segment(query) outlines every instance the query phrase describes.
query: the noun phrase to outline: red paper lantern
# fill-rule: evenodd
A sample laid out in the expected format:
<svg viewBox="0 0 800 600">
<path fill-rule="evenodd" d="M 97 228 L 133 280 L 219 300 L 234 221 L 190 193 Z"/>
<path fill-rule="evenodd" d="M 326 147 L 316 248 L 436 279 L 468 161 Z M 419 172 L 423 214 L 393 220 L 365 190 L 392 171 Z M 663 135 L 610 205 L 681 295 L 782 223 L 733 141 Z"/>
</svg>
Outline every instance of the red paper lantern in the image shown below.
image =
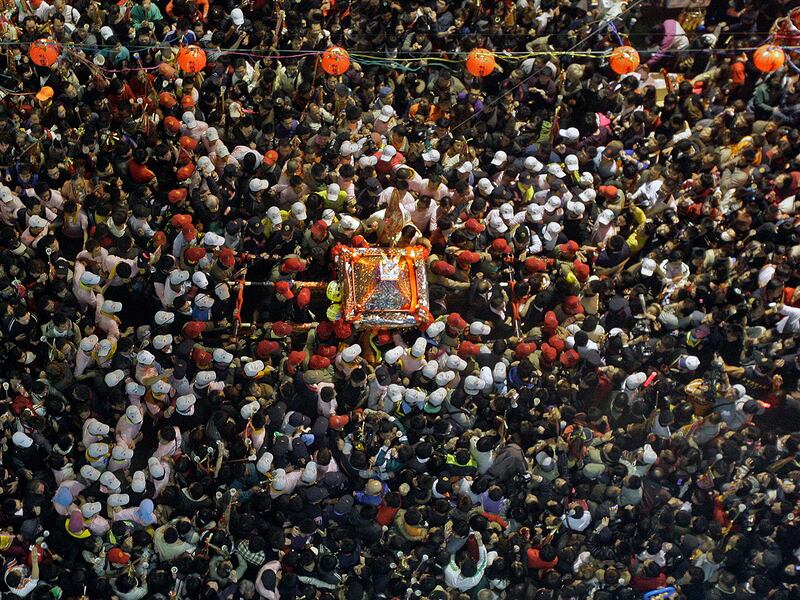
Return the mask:
<svg viewBox="0 0 800 600">
<path fill-rule="evenodd" d="M 196 73 L 202 71 L 205 67 L 207 63 L 206 54 L 203 49 L 195 45 L 189 45 L 181 48 L 178 53 L 177 62 L 180 69 L 187 73 Z"/>
<path fill-rule="evenodd" d="M 349 53 L 344 49 L 335 45 L 323 52 L 321 62 L 323 70 L 330 75 L 340 75 L 346 72 L 350 65 Z"/>
<path fill-rule="evenodd" d="M 630 46 L 621 46 L 615 48 L 612 52 L 609 61 L 612 70 L 617 74 L 622 75 L 630 73 L 636 70 L 640 63 L 640 59 L 638 51 L 634 48 Z"/>
<path fill-rule="evenodd" d="M 483 77 L 492 73 L 496 66 L 496 60 L 493 52 L 483 48 L 477 48 L 470 52 L 466 61 L 466 67 L 468 72 L 474 76 L 479 77 Z"/>
<path fill-rule="evenodd" d="M 39 66 L 48 67 L 52 66 L 61 54 L 60 45 L 51 39 L 42 38 L 30 43 L 29 54 L 32 61 Z"/>
<path fill-rule="evenodd" d="M 754 64 L 759 71 L 766 73 L 772 73 L 782 68 L 785 62 L 785 53 L 781 47 L 770 45 L 762 45 L 754 51 L 753 60 Z"/>
</svg>

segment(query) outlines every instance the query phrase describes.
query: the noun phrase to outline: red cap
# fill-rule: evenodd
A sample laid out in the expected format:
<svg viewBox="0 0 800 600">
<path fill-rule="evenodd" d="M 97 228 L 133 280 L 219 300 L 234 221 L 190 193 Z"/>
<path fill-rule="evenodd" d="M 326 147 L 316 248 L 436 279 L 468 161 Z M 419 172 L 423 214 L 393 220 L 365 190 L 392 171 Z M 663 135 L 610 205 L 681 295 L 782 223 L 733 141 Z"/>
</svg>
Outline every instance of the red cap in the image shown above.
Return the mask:
<svg viewBox="0 0 800 600">
<path fill-rule="evenodd" d="M 276 293 L 288 300 L 294 298 L 294 294 L 291 289 L 291 284 L 287 281 L 279 281 L 275 283 L 275 289 Z"/>
<path fill-rule="evenodd" d="M 324 346 L 319 346 L 317 349 L 317 354 L 325 357 L 329 359 L 333 359 L 336 355 L 338 350 L 336 345 L 326 345 Z"/>
<path fill-rule="evenodd" d="M 313 355 L 309 361 L 309 368 L 312 370 L 321 370 L 329 367 L 331 363 L 329 358 L 317 355 Z"/>
<path fill-rule="evenodd" d="M 124 565 L 129 563 L 131 556 L 119 548 L 115 547 L 110 549 L 107 555 L 109 562 L 120 565 Z"/>
<path fill-rule="evenodd" d="M 260 359 L 266 359 L 273 353 L 277 351 L 281 347 L 278 343 L 272 340 L 263 340 L 258 343 L 256 350 L 256 353 Z"/>
<path fill-rule="evenodd" d="M 577 252 L 580 248 L 576 241 L 570 239 L 567 243 L 558 245 L 562 253 L 567 254 L 573 254 Z"/>
<path fill-rule="evenodd" d="M 187 192 L 186 188 L 178 188 L 169 191 L 168 196 L 168 201 L 173 204 L 184 200 L 187 198 Z"/>
<path fill-rule="evenodd" d="M 507 254 L 512 252 L 512 248 L 509 246 L 507 241 L 503 238 L 497 238 L 492 242 L 491 247 L 494 251 Z"/>
<path fill-rule="evenodd" d="M 466 322 L 459 313 L 454 312 L 448 315 L 446 322 L 447 326 L 462 332 L 467 326 Z"/>
<path fill-rule="evenodd" d="M 179 145 L 185 149 L 192 151 L 195 150 L 198 144 L 197 140 L 185 135 L 184 135 L 179 138 Z"/>
<path fill-rule="evenodd" d="M 376 336 L 375 340 L 378 345 L 385 345 L 392 341 L 392 337 L 390 333 L 385 330 L 380 330 Z"/>
<path fill-rule="evenodd" d="M 480 255 L 478 253 L 466 250 L 459 253 L 456 259 L 460 264 L 464 265 L 469 264 L 473 264 L 477 263 L 480 259 Z"/>
<path fill-rule="evenodd" d="M 181 99 L 181 105 L 183 109 L 192 108 L 195 106 L 195 101 L 193 95 L 189 94 L 184 94 Z"/>
<path fill-rule="evenodd" d="M 570 295 L 565 297 L 563 301 L 563 306 L 565 310 L 571 310 L 576 311 L 581 306 L 579 297 L 574 295 Z"/>
<path fill-rule="evenodd" d="M 224 267 L 229 268 L 233 267 L 235 260 L 235 255 L 233 250 L 228 247 L 224 247 L 220 252 L 219 257 L 219 261 Z"/>
<path fill-rule="evenodd" d="M 356 235 L 351 238 L 351 243 L 352 247 L 359 248 L 368 248 L 371 246 L 362 235 Z"/>
<path fill-rule="evenodd" d="M 547 342 L 550 346 L 559 352 L 566 350 L 566 345 L 565 341 L 556 335 L 551 335 Z"/>
<path fill-rule="evenodd" d="M 197 233 L 195 227 L 191 224 L 187 224 L 182 229 L 182 233 L 184 237 L 187 241 L 191 241 L 195 239 Z"/>
<path fill-rule="evenodd" d="M 316 335 L 318 339 L 325 340 L 329 339 L 333 335 L 334 329 L 333 323 L 329 321 L 323 321 L 319 323 L 316 329 Z"/>
<path fill-rule="evenodd" d="M 515 353 L 516 357 L 522 359 L 526 358 L 536 350 L 536 344 L 532 342 L 521 342 L 516 346 Z"/>
<path fill-rule="evenodd" d="M 349 416 L 345 415 L 331 415 L 328 422 L 329 428 L 334 429 L 341 429 L 349 423 Z"/>
<path fill-rule="evenodd" d="M 458 355 L 463 359 L 471 358 L 477 356 L 480 351 L 480 346 L 469 341 L 462 341 L 458 348 Z"/>
<path fill-rule="evenodd" d="M 558 354 L 556 350 L 546 343 L 541 344 L 541 351 L 542 357 L 545 362 L 551 363 L 556 360 Z"/>
<path fill-rule="evenodd" d="M 265 165 L 272 166 L 277 162 L 279 158 L 279 154 L 274 150 L 268 150 L 264 155 L 263 161 Z"/>
<path fill-rule="evenodd" d="M 286 337 L 292 333 L 292 327 L 287 323 L 283 321 L 278 321 L 273 323 L 271 330 L 273 334 L 279 337 Z"/>
<path fill-rule="evenodd" d="M 547 266 L 546 261 L 538 257 L 534 256 L 526 259 L 524 265 L 526 272 L 531 273 L 539 272 L 543 272 L 547 270 Z"/>
<path fill-rule="evenodd" d="M 186 249 L 184 253 L 184 259 L 188 262 L 193 264 L 198 262 L 206 256 L 206 252 L 204 248 L 200 247 L 194 247 L 194 246 Z"/>
<path fill-rule="evenodd" d="M 474 218 L 470 218 L 465 222 L 464 227 L 469 231 L 474 234 L 478 234 L 484 231 L 486 227 L 485 225 Z"/>
<path fill-rule="evenodd" d="M 176 214 L 171 218 L 170 223 L 173 227 L 182 229 L 187 225 L 191 225 L 192 221 L 192 216 L 188 214 Z"/>
<path fill-rule="evenodd" d="M 211 364 L 213 358 L 212 354 L 208 352 L 203 349 L 198 347 L 192 351 L 192 359 L 195 364 L 200 368 L 208 366 Z"/>
<path fill-rule="evenodd" d="M 608 198 L 615 198 L 618 194 L 618 187 L 611 185 L 599 186 L 598 191 Z"/>
<path fill-rule="evenodd" d="M 296 367 L 303 363 L 306 358 L 306 353 L 303 351 L 291 351 L 288 355 L 288 360 L 289 364 Z"/>
<path fill-rule="evenodd" d="M 567 368 L 572 368 L 576 366 L 580 357 L 578 353 L 574 349 L 570 349 L 560 355 L 560 361 L 563 366 Z"/>
<path fill-rule="evenodd" d="M 177 104 L 177 100 L 174 95 L 168 92 L 161 92 L 159 95 L 159 104 L 163 107 L 169 109 L 173 108 Z"/>
<path fill-rule="evenodd" d="M 555 331 L 559 324 L 557 317 L 553 311 L 547 311 L 544 316 L 543 323 L 543 331 L 548 334 Z"/>
<path fill-rule="evenodd" d="M 307 264 L 301 259 L 292 257 L 285 260 L 281 267 L 281 272 L 286 273 L 299 272 L 305 270 Z"/>
<path fill-rule="evenodd" d="M 190 178 L 194 174 L 195 170 L 195 165 L 192 163 L 188 163 L 178 169 L 176 174 L 178 181 L 182 181 Z"/>
<path fill-rule="evenodd" d="M 323 237 L 327 234 L 328 227 L 327 223 L 323 220 L 317 220 L 311 227 L 310 229 L 313 236 L 318 239 Z"/>
<path fill-rule="evenodd" d="M 442 260 L 438 260 L 433 262 L 431 266 L 432 271 L 436 274 L 447 277 L 452 277 L 457 272 L 454 266 L 447 262 Z"/>
<path fill-rule="evenodd" d="M 311 297 L 311 293 L 309 288 L 304 287 L 297 293 L 297 301 L 298 307 L 302 309 L 306 307 L 310 303 Z"/>
<path fill-rule="evenodd" d="M 349 338 L 352 334 L 352 329 L 350 325 L 341 319 L 337 319 L 334 325 L 334 333 L 338 339 L 344 339 Z"/>
<path fill-rule="evenodd" d="M 576 277 L 582 282 L 587 280 L 589 276 L 590 272 L 590 268 L 587 264 L 583 263 L 576 259 L 573 263 L 573 271 Z"/>
<path fill-rule="evenodd" d="M 194 339 L 200 336 L 206 327 L 206 323 L 199 321 L 189 321 L 184 325 L 183 330 L 183 335 L 190 339 Z"/>
<path fill-rule="evenodd" d="M 181 128 L 181 123 L 176 117 L 172 116 L 167 116 L 164 121 L 164 125 L 167 131 L 171 133 L 177 133 Z"/>
</svg>

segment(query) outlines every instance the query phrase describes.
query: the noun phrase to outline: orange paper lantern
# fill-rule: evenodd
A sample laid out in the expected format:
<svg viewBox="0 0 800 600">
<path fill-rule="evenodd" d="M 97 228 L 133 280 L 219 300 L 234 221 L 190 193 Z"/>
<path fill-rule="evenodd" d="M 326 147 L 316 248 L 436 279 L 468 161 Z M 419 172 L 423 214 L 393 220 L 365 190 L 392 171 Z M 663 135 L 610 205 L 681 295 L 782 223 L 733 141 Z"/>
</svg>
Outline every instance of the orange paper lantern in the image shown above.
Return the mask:
<svg viewBox="0 0 800 600">
<path fill-rule="evenodd" d="M 350 65 L 349 53 L 344 49 L 338 46 L 334 46 L 324 51 L 322 55 L 321 62 L 322 67 L 325 72 L 331 75 L 340 75 L 346 72 Z"/>
<path fill-rule="evenodd" d="M 636 70 L 640 63 L 640 59 L 638 51 L 634 48 L 630 46 L 620 46 L 613 50 L 609 60 L 611 68 L 615 73 L 622 75 L 630 73 Z"/>
<path fill-rule="evenodd" d="M 203 49 L 195 45 L 189 45 L 181 48 L 178 53 L 177 62 L 180 69 L 187 73 L 196 73 L 202 71 L 205 67 L 207 63 L 206 55 Z"/>
<path fill-rule="evenodd" d="M 781 47 L 770 45 L 762 45 L 754 51 L 753 60 L 754 64 L 759 71 L 766 73 L 772 73 L 782 68 L 785 62 L 785 53 Z"/>
<path fill-rule="evenodd" d="M 466 61 L 466 67 L 468 72 L 474 76 L 479 77 L 483 77 L 492 73 L 496 66 L 496 60 L 493 52 L 483 48 L 477 48 L 470 52 Z"/>
<path fill-rule="evenodd" d="M 48 67 L 52 66 L 61 54 L 60 45 L 50 39 L 42 38 L 30 43 L 29 54 L 32 61 L 39 66 Z"/>
</svg>

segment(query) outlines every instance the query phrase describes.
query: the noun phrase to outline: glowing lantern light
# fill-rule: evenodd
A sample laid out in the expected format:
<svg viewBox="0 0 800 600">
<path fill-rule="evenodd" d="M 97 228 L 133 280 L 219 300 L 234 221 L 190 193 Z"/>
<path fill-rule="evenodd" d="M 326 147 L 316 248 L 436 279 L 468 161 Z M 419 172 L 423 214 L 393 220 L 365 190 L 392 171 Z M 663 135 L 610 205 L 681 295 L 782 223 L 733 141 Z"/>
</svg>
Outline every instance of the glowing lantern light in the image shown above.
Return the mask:
<svg viewBox="0 0 800 600">
<path fill-rule="evenodd" d="M 178 65 L 185 73 L 196 73 L 202 71 L 205 67 L 207 63 L 206 54 L 202 48 L 194 45 L 190 45 L 181 48 L 178 53 L 177 60 Z"/>
<path fill-rule="evenodd" d="M 496 67 L 496 60 L 493 52 L 483 48 L 476 48 L 470 52 L 466 61 L 466 67 L 468 72 L 474 76 L 479 77 L 484 77 L 492 73 Z"/>
<path fill-rule="evenodd" d="M 344 49 L 334 45 L 323 52 L 321 62 L 322 67 L 325 72 L 331 75 L 340 75 L 346 72 L 350 65 L 350 60 L 348 52 Z"/>
<path fill-rule="evenodd" d="M 753 59 L 754 64 L 759 71 L 766 73 L 772 73 L 782 68 L 785 62 L 785 53 L 781 47 L 770 45 L 762 45 L 754 52 Z"/>
<path fill-rule="evenodd" d="M 60 46 L 54 41 L 50 39 L 42 38 L 30 43 L 29 54 L 32 61 L 39 66 L 48 67 L 52 66 L 61 54 Z"/>
<path fill-rule="evenodd" d="M 640 59 L 638 51 L 634 48 L 630 46 L 620 46 L 613 50 L 609 60 L 611 68 L 614 72 L 620 75 L 628 74 L 636 70 L 640 63 Z"/>
</svg>

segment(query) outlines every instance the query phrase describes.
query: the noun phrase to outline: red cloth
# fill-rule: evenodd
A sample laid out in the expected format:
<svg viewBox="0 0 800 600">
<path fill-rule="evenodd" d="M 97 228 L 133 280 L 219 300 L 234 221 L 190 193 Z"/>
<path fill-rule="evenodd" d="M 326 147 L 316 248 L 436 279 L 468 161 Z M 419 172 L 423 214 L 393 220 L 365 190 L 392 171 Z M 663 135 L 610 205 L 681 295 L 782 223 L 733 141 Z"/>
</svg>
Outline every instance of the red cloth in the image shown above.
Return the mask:
<svg viewBox="0 0 800 600">
<path fill-rule="evenodd" d="M 382 526 L 391 526 L 397 513 L 400 508 L 393 508 L 388 506 L 382 503 L 378 508 L 377 513 L 375 519 L 378 524 Z"/>
<path fill-rule="evenodd" d="M 551 561 L 545 561 L 540 558 L 540 548 L 529 548 L 527 552 L 527 561 L 528 567 L 539 570 L 546 569 L 552 569 L 558 564 L 558 557 L 557 557 Z"/>
</svg>

